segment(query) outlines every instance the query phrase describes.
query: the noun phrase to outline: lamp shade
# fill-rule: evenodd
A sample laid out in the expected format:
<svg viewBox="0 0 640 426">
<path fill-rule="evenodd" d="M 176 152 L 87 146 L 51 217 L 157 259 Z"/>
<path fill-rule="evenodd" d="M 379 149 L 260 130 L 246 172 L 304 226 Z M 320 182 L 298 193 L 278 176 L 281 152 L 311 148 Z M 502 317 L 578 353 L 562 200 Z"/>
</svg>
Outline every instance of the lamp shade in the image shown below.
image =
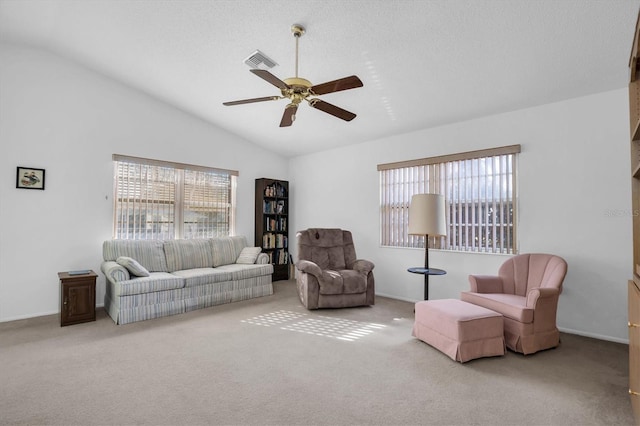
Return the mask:
<svg viewBox="0 0 640 426">
<path fill-rule="evenodd" d="M 409 216 L 408 233 L 414 235 L 419 235 L 442 236 L 446 235 L 445 200 L 443 195 L 437 194 L 417 194 L 412 196 L 411 203 L 409 209 Z"/>
</svg>

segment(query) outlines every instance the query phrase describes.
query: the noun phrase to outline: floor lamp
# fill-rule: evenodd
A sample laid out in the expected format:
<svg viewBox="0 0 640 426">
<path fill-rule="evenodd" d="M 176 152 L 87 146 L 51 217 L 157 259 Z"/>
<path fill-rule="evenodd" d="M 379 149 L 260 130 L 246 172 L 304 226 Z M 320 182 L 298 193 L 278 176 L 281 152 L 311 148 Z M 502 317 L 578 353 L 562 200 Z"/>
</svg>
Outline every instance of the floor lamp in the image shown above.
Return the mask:
<svg viewBox="0 0 640 426">
<path fill-rule="evenodd" d="M 412 196 L 409 212 L 408 234 L 413 235 L 425 235 L 425 259 L 424 268 L 410 268 L 409 272 L 424 274 L 424 299 L 428 300 L 429 275 L 442 275 L 447 272 L 429 267 L 429 252 L 428 248 L 429 244 L 428 240 L 429 236 L 446 236 L 445 202 L 444 195 L 434 194 L 417 194 Z"/>
</svg>

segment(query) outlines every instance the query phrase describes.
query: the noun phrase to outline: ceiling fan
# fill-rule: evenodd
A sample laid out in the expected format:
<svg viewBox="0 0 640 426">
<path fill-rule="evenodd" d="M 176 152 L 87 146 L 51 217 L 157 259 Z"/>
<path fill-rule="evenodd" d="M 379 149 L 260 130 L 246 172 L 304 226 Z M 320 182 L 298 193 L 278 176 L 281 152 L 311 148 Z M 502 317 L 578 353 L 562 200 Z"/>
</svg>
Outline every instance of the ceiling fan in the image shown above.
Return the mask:
<svg viewBox="0 0 640 426">
<path fill-rule="evenodd" d="M 223 105 L 228 106 L 284 99 L 289 99 L 290 103 L 286 106 L 279 127 L 287 127 L 292 125 L 299 105 L 304 100 L 312 107 L 346 121 L 352 121 L 357 115 L 317 98 L 317 96 L 364 86 L 362 81 L 355 75 L 320 84 L 314 85 L 308 80 L 298 77 L 298 40 L 305 32 L 305 27 L 295 24 L 290 28 L 296 41 L 295 77 L 281 80 L 266 70 L 258 69 L 253 69 L 249 71 L 280 89 L 282 96 L 272 96 L 224 102 Z"/>
</svg>

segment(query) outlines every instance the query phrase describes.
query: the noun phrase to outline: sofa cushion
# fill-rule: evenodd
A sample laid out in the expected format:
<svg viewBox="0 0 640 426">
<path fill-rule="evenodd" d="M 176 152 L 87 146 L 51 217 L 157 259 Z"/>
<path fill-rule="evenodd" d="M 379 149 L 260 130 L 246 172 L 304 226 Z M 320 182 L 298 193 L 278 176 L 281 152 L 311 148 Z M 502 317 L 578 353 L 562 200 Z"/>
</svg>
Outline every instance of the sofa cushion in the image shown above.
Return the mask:
<svg viewBox="0 0 640 426">
<path fill-rule="evenodd" d="M 218 268 L 196 268 L 194 269 L 190 269 L 178 271 L 174 271 L 173 274 L 182 278 L 185 280 L 185 287 L 193 287 L 201 285 L 232 281 L 232 275 L 230 272 L 222 270 Z"/>
<path fill-rule="evenodd" d="M 244 247 L 241 251 L 236 261 L 237 264 L 254 264 L 262 250 L 261 247 Z"/>
<path fill-rule="evenodd" d="M 243 248 L 247 246 L 245 236 L 235 236 L 233 237 L 219 237 L 210 239 L 213 255 L 213 266 L 216 267 L 235 263 Z"/>
<path fill-rule="evenodd" d="M 124 256 L 135 259 L 136 261 L 150 272 L 168 272 L 163 245 L 163 241 L 157 240 L 108 240 L 103 242 L 103 257 L 105 261 L 116 261 L 118 257 Z"/>
<path fill-rule="evenodd" d="M 223 271 L 233 274 L 232 275 L 233 280 L 239 280 L 261 276 L 270 275 L 273 273 L 273 265 L 269 263 L 270 264 L 255 264 L 251 265 L 243 264 L 231 264 L 221 266 L 215 269 Z"/>
<path fill-rule="evenodd" d="M 124 267 L 128 270 L 130 274 L 139 277 L 148 277 L 150 274 L 148 270 L 138 263 L 135 259 L 125 256 L 121 256 L 116 259 L 116 263 Z"/>
<path fill-rule="evenodd" d="M 180 240 L 170 240 L 164 241 L 164 249 L 167 265 L 169 272 L 200 268 L 210 268 L 213 264 L 213 257 L 211 243 L 206 239 L 184 239 Z"/>
<path fill-rule="evenodd" d="M 129 280 L 113 283 L 115 296 L 123 296 L 156 292 L 166 290 L 179 289 L 184 287 L 186 281 L 181 277 L 164 272 L 152 272 L 149 277 L 137 277 Z"/>
<path fill-rule="evenodd" d="M 227 237 L 231 239 L 234 247 L 235 254 L 236 254 L 235 258 L 237 259 L 241 252 L 243 248 L 247 247 L 248 246 L 246 238 L 243 236 L 234 236 L 230 237 Z"/>
<path fill-rule="evenodd" d="M 483 293 L 461 292 L 461 300 L 467 302 L 486 308 L 499 313 L 506 317 L 522 323 L 529 323 L 533 322 L 534 310 L 526 306 L 526 297 L 511 294 L 493 293 Z"/>
</svg>

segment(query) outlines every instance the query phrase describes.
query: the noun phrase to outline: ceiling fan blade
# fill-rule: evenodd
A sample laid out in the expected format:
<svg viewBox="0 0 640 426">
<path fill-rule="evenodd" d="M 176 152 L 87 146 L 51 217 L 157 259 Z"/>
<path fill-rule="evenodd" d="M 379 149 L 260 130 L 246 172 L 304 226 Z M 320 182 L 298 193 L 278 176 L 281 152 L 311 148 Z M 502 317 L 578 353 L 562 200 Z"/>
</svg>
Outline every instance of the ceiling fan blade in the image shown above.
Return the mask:
<svg viewBox="0 0 640 426">
<path fill-rule="evenodd" d="M 316 95 L 321 95 L 356 88 L 364 86 L 362 82 L 357 76 L 353 75 L 348 77 L 312 86 L 310 89 L 311 92 Z"/>
<path fill-rule="evenodd" d="M 252 69 L 249 71 L 261 78 L 273 85 L 281 89 L 288 89 L 289 87 L 287 84 L 269 72 L 265 70 L 259 69 Z"/>
<path fill-rule="evenodd" d="M 346 121 L 352 121 L 357 115 L 353 113 L 326 102 L 319 99 L 309 99 L 309 105 L 314 108 L 318 109 L 329 114 Z"/>
<path fill-rule="evenodd" d="M 294 120 L 295 120 L 295 115 L 297 111 L 298 107 L 298 106 L 292 103 L 286 106 L 285 110 L 280 123 L 280 127 L 287 127 L 292 125 Z"/>
<path fill-rule="evenodd" d="M 267 101 L 276 100 L 282 99 L 282 97 L 276 96 L 268 96 L 270 97 L 265 97 L 248 99 L 233 101 L 228 102 L 224 102 L 223 105 L 228 106 L 238 105 L 243 104 L 259 102 Z"/>
</svg>

